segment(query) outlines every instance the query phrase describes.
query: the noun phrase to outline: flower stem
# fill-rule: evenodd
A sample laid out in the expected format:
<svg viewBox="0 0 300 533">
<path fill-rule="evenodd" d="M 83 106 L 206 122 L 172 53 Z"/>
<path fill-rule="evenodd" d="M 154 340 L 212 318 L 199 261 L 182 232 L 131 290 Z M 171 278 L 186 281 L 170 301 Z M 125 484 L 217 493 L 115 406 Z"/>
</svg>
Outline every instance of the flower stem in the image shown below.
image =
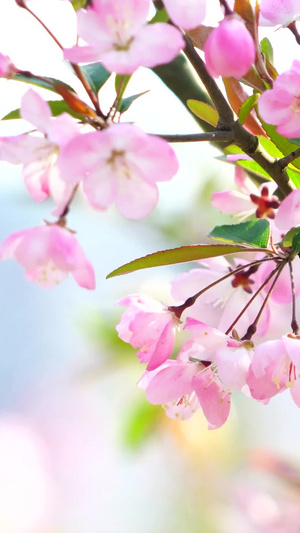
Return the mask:
<svg viewBox="0 0 300 533">
<path fill-rule="evenodd" d="M 283 260 L 280 264 L 276 266 L 273 270 L 267 277 L 258 290 L 254 294 L 250 299 L 236 318 L 224 334 L 228 335 L 233 328 L 243 315 L 261 291 L 269 282 L 276 273 L 280 270 L 280 273 L 283 267 L 287 262 Z M 253 324 L 250 325 L 245 336 L 241 340 L 250 340 L 253 335 L 256 331 L 257 322 L 260 317 L 262 310 L 263 309 L 271 291 L 269 291 L 263 304 L 261 309 L 258 314 Z M 271 289 L 273 289 L 275 283 L 273 283 Z M 277 274 L 276 280 L 277 282 L 278 276 Z M 251 328 L 251 335 L 249 338 L 250 332 Z"/>
<path fill-rule="evenodd" d="M 249 267 L 251 268 L 257 265 L 261 265 L 261 264 L 274 259 L 273 257 L 267 257 L 260 260 L 254 261 L 245 265 L 240 266 L 230 272 L 207 286 L 203 289 L 187 299 L 184 303 L 178 306 L 168 306 L 168 310 L 174 313 L 176 317 L 180 319 L 181 315 L 187 308 L 192 306 L 200 296 L 210 289 L 217 285 L 219 283 L 233 275 L 246 269 Z"/>
<path fill-rule="evenodd" d="M 290 277 L 291 282 L 292 302 L 292 316 L 291 327 L 294 334 L 297 335 L 299 334 L 299 325 L 297 321 L 296 314 L 296 302 L 295 287 L 293 269 L 292 265 L 292 261 L 289 261 Z"/>
</svg>

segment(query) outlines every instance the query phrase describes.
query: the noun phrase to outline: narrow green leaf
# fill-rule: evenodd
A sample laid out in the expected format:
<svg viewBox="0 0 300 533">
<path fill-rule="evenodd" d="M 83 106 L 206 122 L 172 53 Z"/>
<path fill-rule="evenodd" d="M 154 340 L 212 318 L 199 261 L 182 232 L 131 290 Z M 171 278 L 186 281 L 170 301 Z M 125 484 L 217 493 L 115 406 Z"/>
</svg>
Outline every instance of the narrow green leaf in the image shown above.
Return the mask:
<svg viewBox="0 0 300 533">
<path fill-rule="evenodd" d="M 123 94 L 130 80 L 131 76 L 132 75 L 121 75 L 117 74 L 115 80 L 115 87 L 117 94 L 120 89 L 121 89 Z"/>
<path fill-rule="evenodd" d="M 244 124 L 244 123 L 250 114 L 252 110 L 256 104 L 258 100 L 259 96 L 256 92 L 254 94 L 245 100 L 242 105 L 239 112 L 239 119 L 242 124 Z"/>
<path fill-rule="evenodd" d="M 191 112 L 199 118 L 205 121 L 215 127 L 216 127 L 219 119 L 218 113 L 213 107 L 206 103 L 198 100 L 189 99 L 186 103 Z"/>
<path fill-rule="evenodd" d="M 244 246 L 237 244 L 233 245 L 227 244 L 215 244 L 213 245 L 204 244 L 190 245 L 168 250 L 159 251 L 134 260 L 116 269 L 106 276 L 109 278 L 147 268 L 190 262 L 211 257 L 227 255 L 240 252 L 261 251 L 261 248 L 256 248 Z"/>
<path fill-rule="evenodd" d="M 235 243 L 246 243 L 256 247 L 265 248 L 268 246 L 270 231 L 270 226 L 268 221 L 263 219 L 256 219 L 250 221 L 232 225 L 216 226 L 209 235 L 209 236 L 219 240 Z"/>
<path fill-rule="evenodd" d="M 164 23 L 168 22 L 169 18 L 169 16 L 165 8 L 159 10 L 149 22 L 149 24 L 151 24 L 159 22 L 164 22 Z"/>
<path fill-rule="evenodd" d="M 118 110 L 119 110 L 120 113 L 123 113 L 128 110 L 131 105 L 136 99 L 145 94 L 149 92 L 149 90 L 147 90 L 140 93 L 133 95 L 129 97 L 123 98 Z"/>
<path fill-rule="evenodd" d="M 82 120 L 86 117 L 77 113 L 70 109 L 66 102 L 62 100 L 55 100 L 53 101 L 47 101 L 47 102 L 50 107 L 53 116 L 55 117 L 65 112 L 69 114 L 75 118 Z M 20 119 L 21 117 L 20 113 L 20 109 L 15 109 L 1 119 L 3 120 Z"/>
<path fill-rule="evenodd" d="M 53 92 L 57 93 L 57 91 L 54 84 L 62 86 L 74 93 L 76 92 L 72 87 L 65 83 L 60 80 L 53 78 L 49 77 L 45 77 L 41 78 L 33 75 L 29 73 L 24 74 L 18 73 L 12 79 L 17 81 L 21 81 L 27 83 L 43 88 L 47 89 Z"/>
<path fill-rule="evenodd" d="M 267 37 L 263 38 L 260 44 L 261 45 L 261 49 L 265 56 L 267 60 L 271 63 L 273 63 L 273 48 L 271 43 Z"/>
<path fill-rule="evenodd" d="M 99 90 L 109 78 L 112 74 L 106 70 L 101 63 L 91 63 L 93 64 L 88 64 L 81 66 L 81 69 L 88 81 L 94 93 L 98 93 Z"/>
<path fill-rule="evenodd" d="M 299 188 L 300 186 L 300 170 L 298 169 L 291 169 L 290 166 L 286 168 L 286 171 L 289 177 L 296 187 Z"/>
</svg>

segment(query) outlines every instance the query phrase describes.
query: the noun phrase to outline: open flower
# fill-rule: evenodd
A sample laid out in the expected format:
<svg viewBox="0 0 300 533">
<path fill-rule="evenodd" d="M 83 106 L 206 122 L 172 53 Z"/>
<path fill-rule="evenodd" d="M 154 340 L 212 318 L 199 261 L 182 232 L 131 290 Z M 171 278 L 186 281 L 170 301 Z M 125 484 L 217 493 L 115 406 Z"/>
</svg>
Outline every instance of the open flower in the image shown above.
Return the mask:
<svg viewBox="0 0 300 533">
<path fill-rule="evenodd" d="M 294 60 L 291 69 L 278 76 L 274 82 L 273 88 L 264 92 L 261 96 L 258 102 L 258 110 L 263 120 L 270 124 L 277 126 L 277 131 L 282 135 L 288 137 L 300 137 L 300 124 L 299 120 L 300 102 L 300 60 Z"/>
<path fill-rule="evenodd" d="M 31 123 L 42 136 L 37 136 L 31 133 L 26 133 L 20 135 L 0 138 L 0 159 L 15 164 L 23 164 L 23 175 L 28 192 L 35 201 L 41 202 L 48 198 L 50 191 L 58 208 L 52 213 L 59 217 L 64 210 L 73 191 L 73 186 L 61 180 L 56 163 L 58 151 L 74 136 L 78 134 L 78 128 L 76 120 L 66 113 L 53 119 L 49 105 L 31 88 L 23 97 L 20 111 L 22 118 Z"/>
<path fill-rule="evenodd" d="M 90 204 L 97 209 L 105 210 L 114 202 L 126 218 L 136 219 L 147 216 L 155 206 L 158 200 L 158 194 L 157 181 L 168 181 L 175 175 L 178 169 L 178 163 L 174 151 L 166 141 L 156 136 L 147 134 L 134 125 L 128 124 L 114 124 L 105 130 L 79 135 L 70 141 L 60 153 L 58 163 L 62 177 L 68 183 L 77 183 L 82 181 L 83 189 Z"/>
<path fill-rule="evenodd" d="M 112 1 L 102 0 L 94 0 L 92 6 L 78 11 L 78 34 L 88 44 L 84 46 L 74 46 L 73 48 L 64 50 L 65 58 L 76 63 L 102 61 L 105 69 L 122 74 L 131 74 L 140 66 L 151 67 L 169 62 L 175 58 L 184 46 L 184 42 L 180 32 L 175 28 L 165 23 L 147 24 L 147 18 L 150 6 L 150 0 L 116 0 Z"/>
<path fill-rule="evenodd" d="M 13 258 L 24 267 L 26 279 L 30 281 L 35 282 L 43 288 L 51 288 L 60 283 L 70 272 L 77 284 L 84 288 L 91 289 L 95 289 L 95 274 L 92 266 L 84 254 L 73 233 L 60 226 L 54 224 L 42 226 L 20 231 L 13 234 L 6 238 L 0 247 L 0 259 L 3 260 Z"/>
<path fill-rule="evenodd" d="M 300 19 L 300 4 L 299 0 L 261 0 L 260 7 L 260 12 L 263 17 L 270 22 L 275 25 L 279 24 L 284 26 L 288 25 L 295 20 Z"/>
</svg>

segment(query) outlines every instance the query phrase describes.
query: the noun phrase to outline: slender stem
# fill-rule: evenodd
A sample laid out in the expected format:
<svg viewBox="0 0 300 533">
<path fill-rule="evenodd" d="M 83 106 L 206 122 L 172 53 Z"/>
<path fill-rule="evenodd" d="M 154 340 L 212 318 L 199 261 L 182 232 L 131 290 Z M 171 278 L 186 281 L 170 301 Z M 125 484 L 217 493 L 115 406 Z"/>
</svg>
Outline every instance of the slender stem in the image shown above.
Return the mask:
<svg viewBox="0 0 300 533">
<path fill-rule="evenodd" d="M 278 160 L 278 163 L 281 167 L 283 169 L 290 163 L 296 159 L 300 157 L 300 146 L 299 148 L 295 150 L 286 156 Z"/>
<path fill-rule="evenodd" d="M 218 131 L 195 134 L 155 134 L 169 142 L 175 142 L 173 143 L 182 142 L 195 142 L 206 141 L 229 142 L 233 142 L 233 136 L 231 132 L 227 131 L 217 130 Z"/>
<path fill-rule="evenodd" d="M 267 277 L 260 287 L 254 294 L 250 299 L 236 318 L 230 326 L 225 333 L 227 336 L 233 328 L 243 315 L 251 304 L 261 291 L 269 282 L 272 278 L 279 270 L 281 271 L 283 267 L 286 263 L 286 261 L 282 261 Z M 246 340 L 246 337 L 249 341 L 248 337 L 244 336 L 242 340 Z M 255 327 L 255 331 L 253 331 L 251 336 L 255 333 L 256 329 L 256 325 Z M 278 278 L 278 276 L 277 275 L 276 278 L 276 282 Z M 274 285 L 272 283 L 272 290 Z M 251 328 L 252 324 L 248 329 Z M 248 330 L 246 334 L 247 336 L 248 332 Z M 264 303 L 263 306 L 264 308 Z"/>
<path fill-rule="evenodd" d="M 77 77 L 82 84 L 92 103 L 97 113 L 101 118 L 105 118 L 105 116 L 101 111 L 97 97 L 93 91 L 89 83 L 83 73 L 81 69 L 77 64 L 70 62 L 71 65 Z M 26 9 L 29 14 L 34 17 L 37 22 L 41 25 L 54 41 L 59 48 L 63 51 L 64 48 L 60 42 L 53 33 L 39 17 L 22 1 L 22 5 L 17 4 Z"/>
<path fill-rule="evenodd" d="M 299 334 L 299 325 L 297 321 L 296 312 L 296 302 L 295 287 L 293 269 L 292 265 L 292 261 L 289 261 L 290 277 L 291 282 L 292 302 L 292 316 L 291 327 L 294 334 L 297 335 Z"/>
<path fill-rule="evenodd" d="M 59 217 L 59 221 L 60 220 L 64 219 L 69 212 L 70 208 L 70 206 L 78 189 L 79 184 L 76 184 L 73 189 L 71 193 L 68 201 L 62 213 Z"/>
<path fill-rule="evenodd" d="M 284 261 L 278 266 L 276 275 L 272 283 L 264 301 L 259 312 L 256 317 L 253 323 L 249 326 L 247 331 L 242 340 L 251 340 L 252 337 L 255 333 L 257 329 L 257 325 L 260 318 L 269 298 L 278 279 L 280 275 L 282 270 L 286 264 L 286 261 Z M 276 269 L 271 273 L 272 275 L 275 273 Z"/>
<path fill-rule="evenodd" d="M 174 313 L 177 318 L 180 318 L 185 309 L 192 306 L 201 295 L 211 288 L 212 288 L 221 282 L 241 271 L 253 266 L 260 265 L 268 261 L 274 260 L 274 257 L 266 257 L 262 259 L 254 261 L 245 265 L 240 266 L 213 282 L 198 292 L 194 295 L 190 297 L 182 304 L 178 306 L 168 306 L 168 310 Z"/>
</svg>

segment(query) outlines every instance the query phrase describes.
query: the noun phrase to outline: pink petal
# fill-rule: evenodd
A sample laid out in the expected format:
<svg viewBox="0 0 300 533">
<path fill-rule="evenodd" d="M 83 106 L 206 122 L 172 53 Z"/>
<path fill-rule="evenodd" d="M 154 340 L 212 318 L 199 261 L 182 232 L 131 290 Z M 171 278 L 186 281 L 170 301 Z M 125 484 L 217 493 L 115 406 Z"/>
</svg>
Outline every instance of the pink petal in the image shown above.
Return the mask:
<svg viewBox="0 0 300 533">
<path fill-rule="evenodd" d="M 203 412 L 209 424 L 209 429 L 216 429 L 222 426 L 226 421 L 229 415 L 231 402 L 229 393 L 224 389 L 222 383 L 216 381 L 217 379 L 209 369 L 207 371 L 200 373 L 193 378 L 192 382 Z"/>
<path fill-rule="evenodd" d="M 52 116 L 50 108 L 48 104 L 41 98 L 42 97 L 30 88 L 24 95 L 22 99 L 21 109 L 20 113 L 21 113 L 22 118 L 28 121 L 32 124 L 40 131 L 45 134 L 47 134 L 50 121 Z"/>
<path fill-rule="evenodd" d="M 155 374 L 146 389 L 146 397 L 149 402 L 155 405 L 160 404 L 165 404 L 177 400 L 193 391 L 192 380 L 193 375 L 195 372 L 196 365 L 192 364 L 179 364 L 177 363 L 161 370 Z"/>
<path fill-rule="evenodd" d="M 185 0 L 183 3 L 182 0 L 164 0 L 164 4 L 170 17 L 175 24 L 187 30 L 193 29 L 200 25 L 203 21 L 205 17 L 206 11 L 206 0 Z"/>
</svg>

